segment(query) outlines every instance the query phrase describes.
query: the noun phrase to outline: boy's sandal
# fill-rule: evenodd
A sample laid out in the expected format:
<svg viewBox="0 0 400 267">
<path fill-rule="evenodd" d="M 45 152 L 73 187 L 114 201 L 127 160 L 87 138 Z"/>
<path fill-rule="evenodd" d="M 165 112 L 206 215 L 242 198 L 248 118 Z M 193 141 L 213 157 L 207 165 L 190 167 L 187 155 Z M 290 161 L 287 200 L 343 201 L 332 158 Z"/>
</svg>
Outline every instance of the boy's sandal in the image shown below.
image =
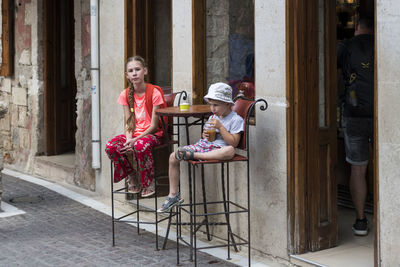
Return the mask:
<svg viewBox="0 0 400 267">
<path fill-rule="evenodd" d="M 179 147 L 175 153 L 175 158 L 180 161 L 183 160 L 193 160 L 194 158 L 194 151 L 191 150 L 183 147 Z"/>
<path fill-rule="evenodd" d="M 152 181 L 148 187 L 144 188 L 143 189 L 141 195 L 141 197 L 149 197 L 155 194 L 155 188 L 154 181 Z"/>
<path fill-rule="evenodd" d="M 175 152 L 175 158 L 180 161 L 183 160 L 183 152 L 184 148 L 180 147 L 178 147 L 178 148 Z"/>
<path fill-rule="evenodd" d="M 168 212 L 174 207 L 177 205 L 179 205 L 184 202 L 184 199 L 180 197 L 180 193 L 179 192 L 176 196 L 172 197 L 167 196 L 166 199 L 166 200 L 157 211 L 158 212 Z"/>
</svg>

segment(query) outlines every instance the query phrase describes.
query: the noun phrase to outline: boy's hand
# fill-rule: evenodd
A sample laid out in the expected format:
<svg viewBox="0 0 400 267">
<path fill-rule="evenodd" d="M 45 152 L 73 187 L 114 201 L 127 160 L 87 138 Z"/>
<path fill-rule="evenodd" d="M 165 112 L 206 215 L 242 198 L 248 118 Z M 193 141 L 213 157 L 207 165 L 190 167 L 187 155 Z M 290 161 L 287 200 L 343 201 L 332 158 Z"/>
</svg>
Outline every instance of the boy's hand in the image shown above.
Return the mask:
<svg viewBox="0 0 400 267">
<path fill-rule="evenodd" d="M 204 139 L 208 139 L 209 138 L 209 134 L 207 132 L 206 134 L 206 129 L 204 129 L 202 134 L 202 138 Z"/>
<path fill-rule="evenodd" d="M 211 127 L 219 130 L 223 125 L 222 124 L 218 119 L 211 119 L 209 123 Z"/>
</svg>

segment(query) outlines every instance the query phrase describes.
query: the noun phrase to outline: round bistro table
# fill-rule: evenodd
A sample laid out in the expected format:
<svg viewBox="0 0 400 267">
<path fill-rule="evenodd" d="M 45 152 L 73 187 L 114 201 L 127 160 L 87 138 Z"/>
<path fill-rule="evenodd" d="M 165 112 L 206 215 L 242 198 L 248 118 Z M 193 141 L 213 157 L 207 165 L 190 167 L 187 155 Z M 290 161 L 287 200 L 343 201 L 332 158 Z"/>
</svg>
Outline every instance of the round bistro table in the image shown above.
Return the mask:
<svg viewBox="0 0 400 267">
<path fill-rule="evenodd" d="M 203 125 L 204 119 L 209 116 L 213 114 L 210 109 L 210 105 L 191 105 L 187 111 L 181 111 L 178 106 L 162 108 L 156 110 L 156 114 L 160 116 L 166 135 L 167 140 L 169 140 L 168 132 L 165 124 L 164 117 L 174 117 L 178 118 L 178 123 L 174 126 L 185 126 L 186 134 L 186 145 L 190 145 L 189 134 L 189 127 L 195 125 Z M 198 119 L 190 123 L 187 121 L 190 116 Z M 179 123 L 179 118 L 184 118 L 185 123 L 183 124 Z"/>
</svg>

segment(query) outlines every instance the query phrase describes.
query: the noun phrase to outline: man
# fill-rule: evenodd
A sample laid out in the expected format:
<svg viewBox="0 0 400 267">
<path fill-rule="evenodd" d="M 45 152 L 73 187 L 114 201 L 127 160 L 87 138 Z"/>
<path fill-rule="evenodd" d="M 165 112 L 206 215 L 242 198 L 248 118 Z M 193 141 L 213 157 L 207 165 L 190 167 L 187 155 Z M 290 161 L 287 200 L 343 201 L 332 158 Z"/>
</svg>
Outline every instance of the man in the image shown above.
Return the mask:
<svg viewBox="0 0 400 267">
<path fill-rule="evenodd" d="M 356 212 L 356 220 L 352 228 L 355 235 L 368 235 L 368 222 L 364 214 L 364 210 L 367 192 L 367 186 L 366 177 L 369 154 L 369 143 L 373 137 L 373 118 L 374 96 L 374 53 L 373 20 L 369 18 L 360 18 L 355 28 L 354 37 L 342 43 L 338 43 L 337 56 L 337 62 L 338 68 L 342 69 L 346 88 L 345 93 L 343 120 L 344 139 L 345 143 L 346 161 L 351 164 L 351 172 L 349 184 L 353 202 Z"/>
</svg>

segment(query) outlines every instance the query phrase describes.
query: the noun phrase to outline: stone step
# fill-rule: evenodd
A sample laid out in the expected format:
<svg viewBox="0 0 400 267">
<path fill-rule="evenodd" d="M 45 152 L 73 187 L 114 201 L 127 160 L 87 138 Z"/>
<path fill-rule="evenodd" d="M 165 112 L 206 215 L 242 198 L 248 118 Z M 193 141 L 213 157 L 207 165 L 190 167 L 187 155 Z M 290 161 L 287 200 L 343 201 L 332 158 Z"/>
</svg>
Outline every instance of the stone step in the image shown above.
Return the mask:
<svg viewBox="0 0 400 267">
<path fill-rule="evenodd" d="M 37 175 L 51 181 L 65 183 L 70 184 L 74 184 L 75 157 L 75 153 L 69 153 L 60 155 L 52 156 L 39 156 L 35 158 L 34 171 L 34 175 Z"/>
<path fill-rule="evenodd" d="M 305 259 L 300 256 L 294 255 L 290 255 L 290 262 L 295 265 L 293 266 L 310 267 L 328 267 L 326 266 L 321 264 Z"/>
</svg>

